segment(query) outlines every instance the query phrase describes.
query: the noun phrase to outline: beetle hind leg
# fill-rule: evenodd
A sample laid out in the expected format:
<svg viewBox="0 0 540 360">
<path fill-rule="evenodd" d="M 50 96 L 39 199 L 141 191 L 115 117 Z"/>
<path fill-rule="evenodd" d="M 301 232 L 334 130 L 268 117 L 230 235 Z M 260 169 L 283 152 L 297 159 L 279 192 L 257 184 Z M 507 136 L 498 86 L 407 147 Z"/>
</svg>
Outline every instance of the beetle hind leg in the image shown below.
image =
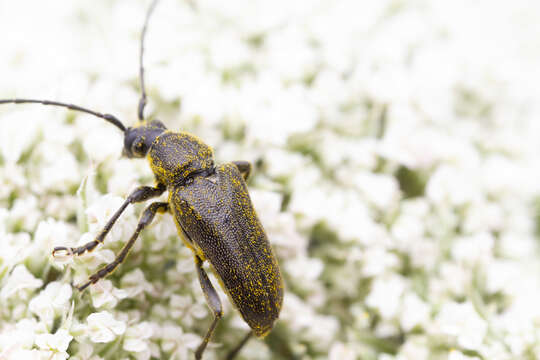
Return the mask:
<svg viewBox="0 0 540 360">
<path fill-rule="evenodd" d="M 200 360 L 207 345 L 210 340 L 217 325 L 223 314 L 222 305 L 218 294 L 211 282 L 202 266 L 202 260 L 197 256 L 195 256 L 197 271 L 202 289 L 208 304 L 214 315 L 214 319 L 207 332 L 203 340 L 195 352 L 195 359 Z"/>
</svg>

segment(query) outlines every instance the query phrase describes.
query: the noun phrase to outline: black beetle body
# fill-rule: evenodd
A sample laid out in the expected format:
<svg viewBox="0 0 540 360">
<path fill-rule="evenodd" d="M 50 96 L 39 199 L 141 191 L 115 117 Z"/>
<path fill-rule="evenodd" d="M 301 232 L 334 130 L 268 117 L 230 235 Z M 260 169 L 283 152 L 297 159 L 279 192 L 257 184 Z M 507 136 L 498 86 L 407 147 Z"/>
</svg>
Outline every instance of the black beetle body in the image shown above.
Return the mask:
<svg viewBox="0 0 540 360">
<path fill-rule="evenodd" d="M 271 329 L 280 312 L 283 298 L 283 284 L 277 262 L 264 230 L 253 207 L 244 178 L 235 164 L 229 163 L 214 167 L 213 149 L 195 136 L 185 132 L 170 132 L 158 121 L 154 120 L 134 128 L 128 128 L 125 137 L 125 153 L 130 149 L 133 157 L 146 156 L 158 184 L 163 184 L 169 192 L 168 203 L 181 237 L 200 259 L 209 261 L 223 288 L 255 334 L 260 337 L 266 335 Z M 145 141 L 149 144 L 142 146 L 146 151 L 133 154 L 133 149 Z M 156 130 L 161 128 L 161 133 L 157 135 Z"/>
</svg>

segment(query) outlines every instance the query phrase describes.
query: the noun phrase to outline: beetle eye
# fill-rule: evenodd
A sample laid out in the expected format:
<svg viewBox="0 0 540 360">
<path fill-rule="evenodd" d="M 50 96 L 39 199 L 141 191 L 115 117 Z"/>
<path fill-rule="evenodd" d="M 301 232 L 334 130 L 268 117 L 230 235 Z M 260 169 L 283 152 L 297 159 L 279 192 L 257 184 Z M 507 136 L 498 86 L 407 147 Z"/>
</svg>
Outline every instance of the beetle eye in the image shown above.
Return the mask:
<svg viewBox="0 0 540 360">
<path fill-rule="evenodd" d="M 138 140 L 134 142 L 132 146 L 132 153 L 136 155 L 143 156 L 145 155 L 145 144 L 142 140 Z"/>
</svg>

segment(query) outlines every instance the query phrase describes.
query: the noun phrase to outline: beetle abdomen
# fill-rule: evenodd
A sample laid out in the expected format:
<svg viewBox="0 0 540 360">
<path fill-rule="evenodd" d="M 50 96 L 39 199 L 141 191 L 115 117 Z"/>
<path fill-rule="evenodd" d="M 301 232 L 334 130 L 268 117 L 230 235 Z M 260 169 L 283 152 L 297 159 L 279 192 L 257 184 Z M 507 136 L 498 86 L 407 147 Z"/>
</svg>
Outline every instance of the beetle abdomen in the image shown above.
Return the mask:
<svg viewBox="0 0 540 360">
<path fill-rule="evenodd" d="M 257 336 L 264 336 L 270 331 L 279 315 L 283 298 L 283 284 L 278 265 L 264 230 L 255 212 L 249 196 L 245 182 L 235 165 L 225 164 L 217 167 L 215 174 L 210 177 L 197 177 L 190 185 L 176 187 L 170 194 L 170 200 L 177 222 L 189 239 L 211 264 L 226 291 L 246 322 Z"/>
</svg>

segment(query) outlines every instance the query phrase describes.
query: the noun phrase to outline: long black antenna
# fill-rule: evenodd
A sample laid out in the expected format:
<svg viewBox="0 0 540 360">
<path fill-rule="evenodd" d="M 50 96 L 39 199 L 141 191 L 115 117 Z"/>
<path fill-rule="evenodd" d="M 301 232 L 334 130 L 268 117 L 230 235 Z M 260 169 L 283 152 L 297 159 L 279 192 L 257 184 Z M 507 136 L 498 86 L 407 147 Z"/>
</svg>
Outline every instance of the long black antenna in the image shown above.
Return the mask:
<svg viewBox="0 0 540 360">
<path fill-rule="evenodd" d="M 110 114 L 104 114 L 84 108 L 80 106 L 54 101 L 45 100 L 25 99 L 0 99 L 0 104 L 5 104 L 12 103 L 16 104 L 27 103 L 36 103 L 44 105 L 49 105 L 63 107 L 76 111 L 87 113 L 103 119 L 114 125 L 119 128 L 123 132 L 127 131 L 125 127 L 120 120 L 119 120 L 114 116 Z"/>
<path fill-rule="evenodd" d="M 139 121 L 144 121 L 144 107 L 146 106 L 147 100 L 145 88 L 144 77 L 143 57 L 144 51 L 144 41 L 149 20 L 159 0 L 154 0 L 148 9 L 142 31 L 140 42 L 140 65 L 139 72 L 141 92 L 141 97 L 139 101 L 138 110 L 138 115 Z"/>
</svg>

